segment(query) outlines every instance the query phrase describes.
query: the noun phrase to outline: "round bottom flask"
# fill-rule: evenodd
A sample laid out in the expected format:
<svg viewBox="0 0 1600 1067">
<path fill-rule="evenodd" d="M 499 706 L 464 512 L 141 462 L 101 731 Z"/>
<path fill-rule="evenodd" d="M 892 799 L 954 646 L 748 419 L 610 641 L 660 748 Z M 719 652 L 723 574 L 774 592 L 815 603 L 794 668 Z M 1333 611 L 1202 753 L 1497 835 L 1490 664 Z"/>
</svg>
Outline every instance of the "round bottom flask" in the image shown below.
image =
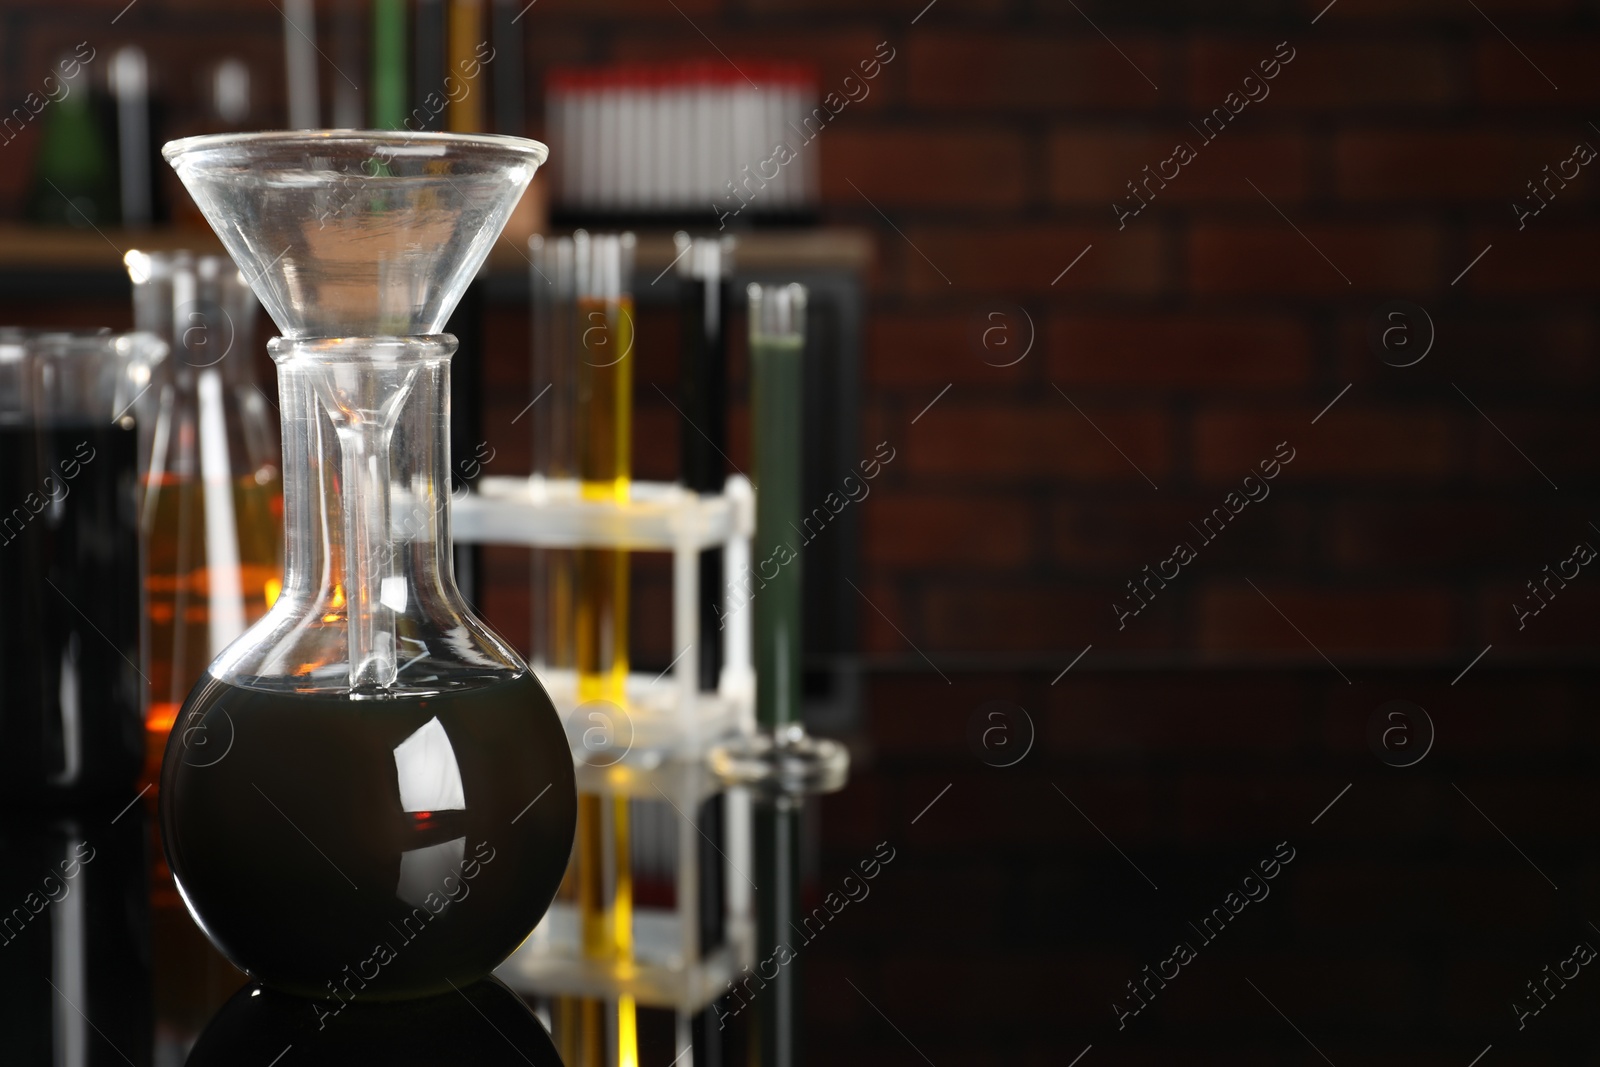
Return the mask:
<svg viewBox="0 0 1600 1067">
<path fill-rule="evenodd" d="M 353 1001 L 427 996 L 464 986 L 489 973 L 529 934 L 550 904 L 567 866 L 576 820 L 575 777 L 565 733 L 547 694 L 516 653 L 470 612 L 451 578 L 448 382 L 454 339 L 438 333 L 545 151 L 522 139 L 333 132 L 211 136 L 172 143 L 164 151 L 284 334 L 269 345 L 278 371 L 284 462 L 285 575 L 283 589 L 270 611 L 213 662 L 180 711 L 168 743 L 161 778 L 162 830 L 175 882 L 193 916 L 221 951 L 259 982 L 317 1000 L 320 1015 Z"/>
<path fill-rule="evenodd" d="M 427 995 L 474 981 L 491 971 L 522 942 L 554 896 L 566 867 L 575 818 L 573 772 L 564 732 L 539 682 L 527 671 L 483 685 L 431 696 L 355 699 L 336 694 L 286 694 L 208 678 L 195 690 L 171 739 L 162 779 L 163 829 L 172 870 L 183 897 L 211 940 L 235 964 L 268 986 L 326 1000 Z"/>
</svg>

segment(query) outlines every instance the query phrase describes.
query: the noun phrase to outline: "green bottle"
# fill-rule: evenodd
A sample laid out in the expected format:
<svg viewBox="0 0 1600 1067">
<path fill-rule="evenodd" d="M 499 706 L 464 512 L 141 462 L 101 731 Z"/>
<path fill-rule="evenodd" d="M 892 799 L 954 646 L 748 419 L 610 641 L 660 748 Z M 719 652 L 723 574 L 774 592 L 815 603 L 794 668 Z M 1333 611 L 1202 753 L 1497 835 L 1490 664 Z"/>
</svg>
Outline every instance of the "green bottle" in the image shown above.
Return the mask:
<svg viewBox="0 0 1600 1067">
<path fill-rule="evenodd" d="M 374 0 L 372 9 L 373 29 L 371 100 L 373 128 L 398 130 L 404 127 L 406 95 L 406 5 L 404 0 Z"/>
<path fill-rule="evenodd" d="M 46 89 L 56 84 L 56 93 L 38 97 L 44 104 L 33 120 L 41 125 L 40 136 L 25 213 L 30 221 L 45 225 L 85 228 L 115 225 L 119 218 L 119 193 L 111 156 L 90 96 L 89 81 L 78 56 L 56 64 L 62 77 L 46 79 Z"/>
</svg>

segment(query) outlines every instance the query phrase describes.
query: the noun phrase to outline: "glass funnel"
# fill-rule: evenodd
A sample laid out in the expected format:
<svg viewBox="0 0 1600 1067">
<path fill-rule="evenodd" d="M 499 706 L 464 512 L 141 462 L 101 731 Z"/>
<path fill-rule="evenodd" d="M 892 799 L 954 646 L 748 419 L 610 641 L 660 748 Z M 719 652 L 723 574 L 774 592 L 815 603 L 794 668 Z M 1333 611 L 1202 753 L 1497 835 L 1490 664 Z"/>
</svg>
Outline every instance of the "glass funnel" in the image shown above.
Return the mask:
<svg viewBox="0 0 1600 1067">
<path fill-rule="evenodd" d="M 163 152 L 282 331 L 268 346 L 278 369 L 284 460 L 285 571 L 283 589 L 271 610 L 219 656 L 187 699 L 169 740 L 162 773 L 162 825 L 170 867 L 190 911 L 223 953 L 264 984 L 319 999 L 318 1013 L 337 1013 L 350 999 L 425 996 L 480 978 L 504 959 L 537 923 L 559 885 L 572 844 L 576 807 L 573 766 L 561 723 L 541 685 L 513 650 L 471 613 L 451 576 L 448 384 L 455 339 L 439 332 L 546 152 L 543 146 L 517 138 L 333 131 L 201 137 L 170 143 Z"/>
</svg>

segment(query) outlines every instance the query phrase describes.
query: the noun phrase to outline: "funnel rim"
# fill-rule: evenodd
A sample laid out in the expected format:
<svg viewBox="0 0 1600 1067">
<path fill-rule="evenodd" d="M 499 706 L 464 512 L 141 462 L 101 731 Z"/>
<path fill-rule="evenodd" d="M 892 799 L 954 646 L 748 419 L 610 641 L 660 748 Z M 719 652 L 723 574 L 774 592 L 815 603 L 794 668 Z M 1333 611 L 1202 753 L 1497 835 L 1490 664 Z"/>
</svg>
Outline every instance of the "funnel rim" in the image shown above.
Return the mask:
<svg viewBox="0 0 1600 1067">
<path fill-rule="evenodd" d="M 258 145 L 307 144 L 360 141 L 380 146 L 435 145 L 488 148 L 525 156 L 538 167 L 548 159 L 549 147 L 540 141 L 510 135 L 449 132 L 345 129 L 320 130 L 273 130 L 242 133 L 237 132 L 199 135 L 169 141 L 162 146 L 162 156 L 170 164 L 187 155 L 215 148 L 243 148 Z"/>
</svg>

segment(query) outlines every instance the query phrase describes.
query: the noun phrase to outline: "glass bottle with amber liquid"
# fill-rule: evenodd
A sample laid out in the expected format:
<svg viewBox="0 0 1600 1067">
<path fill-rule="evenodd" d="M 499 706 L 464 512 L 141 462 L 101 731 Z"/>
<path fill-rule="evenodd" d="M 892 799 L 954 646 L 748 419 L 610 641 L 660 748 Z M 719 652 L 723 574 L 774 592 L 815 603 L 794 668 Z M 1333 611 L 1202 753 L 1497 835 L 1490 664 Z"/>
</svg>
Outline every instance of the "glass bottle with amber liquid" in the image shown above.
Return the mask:
<svg viewBox="0 0 1600 1067">
<path fill-rule="evenodd" d="M 166 340 L 170 353 L 141 405 L 151 413 L 141 485 L 140 523 L 145 545 L 144 673 L 150 686 L 146 714 L 146 776 L 153 781 L 180 705 L 213 659 L 271 607 L 282 586 L 282 487 L 276 417 L 254 376 L 256 299 L 228 257 L 132 251 L 124 258 L 133 284 L 136 327 Z"/>
</svg>

